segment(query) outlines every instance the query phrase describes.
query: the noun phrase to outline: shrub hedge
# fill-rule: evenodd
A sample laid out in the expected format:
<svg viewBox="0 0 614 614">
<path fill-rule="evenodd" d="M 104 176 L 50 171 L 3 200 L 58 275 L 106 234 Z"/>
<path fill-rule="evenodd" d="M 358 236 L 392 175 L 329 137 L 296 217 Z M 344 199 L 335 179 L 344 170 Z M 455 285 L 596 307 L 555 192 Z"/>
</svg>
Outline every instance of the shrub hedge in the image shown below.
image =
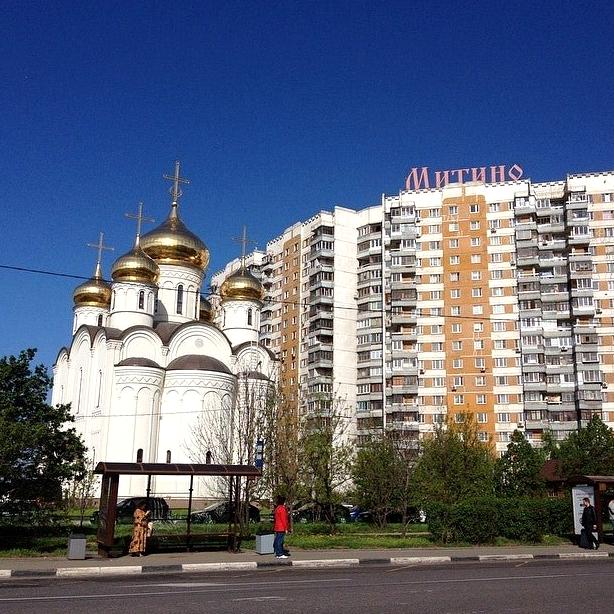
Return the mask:
<svg viewBox="0 0 614 614">
<path fill-rule="evenodd" d="M 514 540 L 537 543 L 546 535 L 566 536 L 573 532 L 573 522 L 571 501 L 569 497 L 561 498 L 511 498 L 481 497 L 464 500 L 455 504 L 434 503 L 427 506 L 427 520 L 430 532 L 435 540 L 443 543 L 458 542 L 466 542 L 474 544 L 492 544 L 498 536 Z"/>
</svg>

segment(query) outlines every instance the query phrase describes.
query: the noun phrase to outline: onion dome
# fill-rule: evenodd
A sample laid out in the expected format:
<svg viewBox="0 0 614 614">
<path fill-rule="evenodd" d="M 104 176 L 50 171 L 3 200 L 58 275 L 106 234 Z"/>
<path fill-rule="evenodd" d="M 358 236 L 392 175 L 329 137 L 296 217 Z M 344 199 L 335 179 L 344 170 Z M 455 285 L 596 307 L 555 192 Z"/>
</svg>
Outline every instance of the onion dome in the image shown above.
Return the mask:
<svg viewBox="0 0 614 614">
<path fill-rule="evenodd" d="M 137 243 L 134 248 L 124 255 L 117 259 L 113 265 L 111 273 L 113 281 L 118 282 L 135 282 L 149 284 L 155 284 L 159 275 L 159 268 L 155 261 L 142 250 L 137 239 Z"/>
<path fill-rule="evenodd" d="M 102 279 L 100 266 L 97 262 L 95 273 L 93 277 L 78 286 L 73 293 L 73 298 L 75 307 L 88 306 L 108 309 L 111 301 L 111 288 L 109 284 Z"/>
<path fill-rule="evenodd" d="M 188 230 L 177 214 L 177 202 L 173 202 L 169 216 L 161 225 L 141 237 L 140 243 L 144 252 L 159 264 L 164 264 L 188 266 L 204 271 L 207 267 L 209 262 L 209 252 L 207 247 L 195 234 Z"/>
<path fill-rule="evenodd" d="M 200 297 L 199 318 L 200 321 L 208 322 L 212 322 L 213 316 L 213 309 L 211 304 L 208 299 L 201 295 Z"/>
<path fill-rule="evenodd" d="M 261 301 L 264 297 L 264 290 L 260 281 L 250 272 L 243 266 L 240 269 L 225 279 L 220 288 L 220 293 L 222 300 L 254 300 Z"/>
</svg>

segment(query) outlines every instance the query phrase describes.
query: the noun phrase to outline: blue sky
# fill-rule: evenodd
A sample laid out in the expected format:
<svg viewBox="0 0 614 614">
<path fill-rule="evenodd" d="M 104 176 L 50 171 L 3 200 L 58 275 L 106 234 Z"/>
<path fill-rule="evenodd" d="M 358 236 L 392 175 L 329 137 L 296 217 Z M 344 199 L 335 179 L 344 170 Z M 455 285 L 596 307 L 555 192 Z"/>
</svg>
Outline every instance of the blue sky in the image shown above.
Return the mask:
<svg viewBox="0 0 614 614">
<path fill-rule="evenodd" d="M 103 270 L 108 277 L 113 259 L 131 248 L 136 225 L 123 217 L 144 200 L 146 213 L 162 222 L 168 210 L 168 186 L 162 179 L 178 158 L 191 184 L 184 189 L 181 217 L 211 248 L 210 274 L 241 251 L 231 238 L 240 235 L 242 223 L 260 247 L 291 224 L 337 204 L 358 208 L 377 203 L 382 192 L 397 193 L 410 166 L 440 169 L 518 163 L 533 180 L 560 179 L 567 173 L 613 169 L 614 11 L 608 2 L 365 2 L 109 1 L 89 2 L 6 0 L 3 4 L 3 36 L 0 42 L 2 84 L 0 132 L 3 206 L 0 264 L 89 276 L 93 271 L 96 253 L 85 246 L 102 232 L 116 253 L 104 257 Z M 0 356 L 37 346 L 40 361 L 51 366 L 60 347 L 70 341 L 73 280 L 0 269 Z"/>
</svg>

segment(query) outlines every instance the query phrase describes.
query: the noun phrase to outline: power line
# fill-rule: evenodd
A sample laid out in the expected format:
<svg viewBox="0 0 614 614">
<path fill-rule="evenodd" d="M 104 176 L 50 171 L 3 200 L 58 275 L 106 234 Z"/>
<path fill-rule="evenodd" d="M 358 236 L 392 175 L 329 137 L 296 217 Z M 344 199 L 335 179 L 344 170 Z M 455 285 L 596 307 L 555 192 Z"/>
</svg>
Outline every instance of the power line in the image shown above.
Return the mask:
<svg viewBox="0 0 614 614">
<path fill-rule="evenodd" d="M 422 310 L 416 310 L 415 314 L 406 312 L 394 315 L 405 317 L 438 318 L 481 322 L 485 321 L 494 322 L 517 322 L 520 318 L 513 312 L 506 317 L 495 317 L 491 314 L 466 316 L 461 315 L 422 313 Z M 0 264 L 1 269 L 72 279 L 87 281 L 93 277 L 40 269 Z M 271 297 L 266 297 L 263 302 L 267 305 L 294 306 L 298 308 L 306 308 L 311 305 L 306 301 L 291 301 L 286 299 L 278 300 Z M 381 314 L 381 307 L 366 310 L 357 305 L 347 305 L 333 304 L 331 308 L 367 314 L 374 313 Z M 189 290 L 184 288 L 184 294 L 200 295 L 200 290 Z M 136 282 L 122 281 L 121 284 L 132 285 L 141 285 Z M 162 288 L 166 292 L 177 292 L 177 288 Z M 207 296 L 220 297 L 220 293 L 211 293 Z M 112 280 L 101 279 L 106 283 L 113 284 Z M 424 309 L 441 309 L 441 307 L 423 308 Z"/>
</svg>

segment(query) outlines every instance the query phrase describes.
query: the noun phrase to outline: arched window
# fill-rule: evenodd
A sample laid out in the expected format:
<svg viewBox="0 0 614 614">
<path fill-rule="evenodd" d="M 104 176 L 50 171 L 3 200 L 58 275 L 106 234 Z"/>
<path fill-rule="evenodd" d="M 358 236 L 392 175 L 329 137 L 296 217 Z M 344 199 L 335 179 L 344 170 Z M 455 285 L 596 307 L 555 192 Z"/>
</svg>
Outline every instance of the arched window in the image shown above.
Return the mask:
<svg viewBox="0 0 614 614">
<path fill-rule="evenodd" d="M 113 310 L 115 306 L 116 293 L 114 290 L 112 293 L 111 309 Z"/>
<path fill-rule="evenodd" d="M 182 314 L 183 310 L 183 302 L 184 296 L 183 298 L 184 291 L 183 284 L 182 286 L 181 284 L 177 286 L 177 290 L 176 313 L 178 314 Z"/>
<path fill-rule="evenodd" d="M 252 308 L 249 308 L 247 314 L 247 323 L 248 325 L 252 325 L 253 316 L 253 312 Z"/>
<path fill-rule="evenodd" d="M 222 326 L 223 327 L 225 327 L 226 323 L 226 312 L 225 308 L 222 312 L 223 319 Z"/>
<path fill-rule="evenodd" d="M 97 397 L 96 408 L 100 407 L 101 400 L 102 382 L 102 370 L 98 370 L 98 388 Z"/>
<path fill-rule="evenodd" d="M 159 300 L 156 296 L 154 304 L 154 313 L 158 314 L 159 304 Z"/>
<path fill-rule="evenodd" d="M 169 464 L 171 463 L 171 450 L 167 450 L 166 453 L 166 463 Z"/>
<path fill-rule="evenodd" d="M 83 375 L 83 369 L 81 368 L 80 367 L 79 374 L 78 390 L 77 397 L 77 406 L 76 411 L 77 415 L 80 412 L 81 400 L 82 385 Z"/>
<path fill-rule="evenodd" d="M 137 450 L 136 461 L 138 463 L 142 463 L 143 461 L 143 450 L 144 449 L 140 448 Z"/>
<path fill-rule="evenodd" d="M 102 327 L 103 325 L 103 315 L 101 314 L 99 314 L 97 323 L 98 327 Z"/>
<path fill-rule="evenodd" d="M 138 298 L 138 309 L 142 310 L 144 309 L 145 295 L 144 291 L 142 289 L 139 293 Z"/>
</svg>

